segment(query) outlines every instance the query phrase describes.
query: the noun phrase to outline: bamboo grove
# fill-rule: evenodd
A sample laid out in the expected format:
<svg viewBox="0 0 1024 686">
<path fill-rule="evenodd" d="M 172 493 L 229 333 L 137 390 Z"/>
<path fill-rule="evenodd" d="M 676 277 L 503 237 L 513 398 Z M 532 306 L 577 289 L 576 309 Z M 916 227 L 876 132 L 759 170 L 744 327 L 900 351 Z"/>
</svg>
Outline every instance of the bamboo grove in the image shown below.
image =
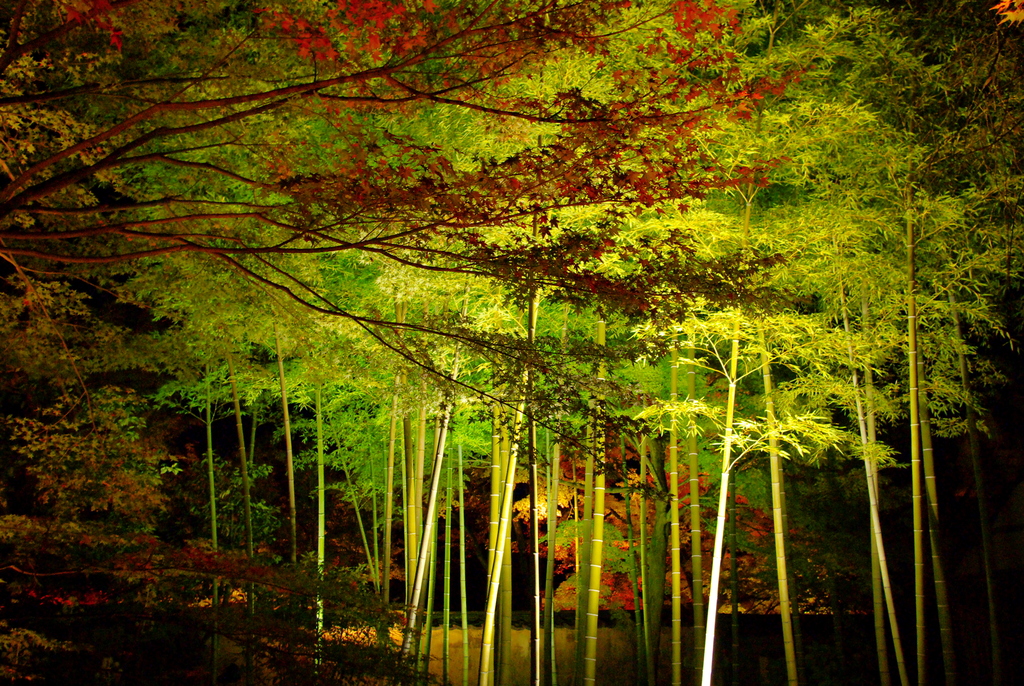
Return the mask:
<svg viewBox="0 0 1024 686">
<path fill-rule="evenodd" d="M 996 524 L 1010 517 L 1024 462 L 1012 439 L 1019 357 L 1022 62 L 1018 4 L 904 3 L 521 0 L 517 2 L 18 0 L 0 8 L 0 211 L 3 489 L 0 493 L 0 675 L 12 683 L 259 683 L 630 684 L 1017 684 L 1023 671 L 1014 560 Z"/>
</svg>

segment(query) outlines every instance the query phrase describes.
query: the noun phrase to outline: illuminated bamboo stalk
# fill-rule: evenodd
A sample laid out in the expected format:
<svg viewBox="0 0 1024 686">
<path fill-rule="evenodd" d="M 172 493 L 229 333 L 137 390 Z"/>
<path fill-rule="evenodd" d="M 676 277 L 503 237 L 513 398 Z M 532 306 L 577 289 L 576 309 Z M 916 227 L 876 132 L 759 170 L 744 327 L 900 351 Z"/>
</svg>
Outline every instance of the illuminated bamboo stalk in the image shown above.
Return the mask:
<svg viewBox="0 0 1024 686">
<path fill-rule="evenodd" d="M 906 220 L 908 281 L 907 286 L 907 316 L 910 420 L 911 442 L 912 500 L 916 637 L 917 673 L 917 686 L 927 686 L 927 665 L 926 618 L 923 503 L 922 464 L 920 438 L 920 418 L 918 397 L 917 338 L 917 323 L 915 257 L 916 243 L 913 220 L 908 216 Z"/>
<path fill-rule="evenodd" d="M 253 549 L 251 515 L 250 482 L 249 478 L 241 410 L 237 389 L 237 384 L 234 371 L 233 358 L 228 355 L 229 380 L 236 423 L 241 479 L 242 483 L 243 511 L 245 535 L 245 549 L 247 557 L 252 557 Z"/>
<path fill-rule="evenodd" d="M 503 685 L 511 683 L 512 675 L 512 577 L 511 554 L 511 525 L 506 535 L 497 542 L 505 548 L 500 571 L 501 586 L 500 593 L 501 608 L 499 615 L 500 622 L 499 643 L 499 684 Z M 501 456 L 503 468 L 508 463 L 511 453 L 512 435 L 503 427 L 502 431 Z"/>
<path fill-rule="evenodd" d="M 682 660 L 681 551 L 679 507 L 678 440 L 677 419 L 675 409 L 678 405 L 678 380 L 679 356 L 677 347 L 673 346 L 671 353 L 670 380 L 670 402 L 673 408 L 670 421 L 669 465 L 669 486 L 671 591 L 671 686 L 682 686 Z"/>
<path fill-rule="evenodd" d="M 442 684 L 449 684 L 450 660 L 450 623 L 451 601 L 451 561 L 452 539 L 452 472 L 450 464 L 445 467 L 446 479 L 445 509 L 444 514 L 445 521 L 443 585 L 443 641 L 442 664 Z"/>
<path fill-rule="evenodd" d="M 737 317 L 733 333 L 730 358 L 729 385 L 724 433 L 723 460 L 714 549 L 712 564 L 708 605 L 708 614 L 703 661 L 701 686 L 711 686 L 715 646 L 715 633 L 718 605 L 718 598 L 721 574 L 729 483 L 732 466 L 732 446 L 734 411 L 736 394 L 740 323 Z"/>
<path fill-rule="evenodd" d="M 511 553 L 511 526 L 508 533 L 504 540 L 504 551 L 502 567 L 500 571 L 501 589 L 501 608 L 499 616 L 500 621 L 499 644 L 499 684 L 508 684 L 512 682 L 513 676 L 512 649 L 512 576 Z"/>
<path fill-rule="evenodd" d="M 795 576 L 792 566 L 787 566 L 787 582 L 790 590 L 792 619 L 794 640 L 794 650 L 796 658 L 798 678 L 799 683 L 808 684 L 805 673 L 805 665 L 799 601 L 799 591 L 795 581 Z M 791 530 L 789 524 L 786 490 L 786 477 L 784 463 L 779 473 L 780 501 L 782 508 L 783 528 L 787 533 Z M 786 560 L 793 560 L 791 537 L 787 535 L 784 540 Z"/>
<path fill-rule="evenodd" d="M 379 536 L 380 524 L 378 516 L 378 492 L 377 488 L 375 464 L 376 460 L 371 457 L 369 462 L 371 490 L 370 498 L 371 502 L 371 542 L 373 550 L 371 573 L 374 580 L 375 591 L 379 594 L 382 587 L 380 572 L 381 573 L 379 541 Z"/>
<path fill-rule="evenodd" d="M 478 686 L 491 686 L 493 682 L 493 660 L 496 614 L 500 583 L 500 570 L 505 552 L 505 545 L 496 545 L 489 566 L 487 595 L 481 641 L 481 656 L 479 666 L 479 677 Z M 501 498 L 499 519 L 495 539 L 502 542 L 509 534 L 517 452 L 515 443 L 513 443 L 500 488 Z M 517 410 L 514 418 L 513 435 L 518 428 L 523 409 L 521 405 Z"/>
<path fill-rule="evenodd" d="M 590 584 L 590 558 L 594 504 L 593 500 L 594 476 L 594 452 L 590 447 L 593 442 L 594 427 L 591 421 L 587 426 L 586 451 L 584 474 L 583 519 L 579 527 L 579 537 L 577 575 L 577 590 L 576 629 L 577 638 L 574 676 L 585 673 L 586 628 L 588 623 L 586 616 L 588 599 L 587 595 Z"/>
<path fill-rule="evenodd" d="M 348 484 L 349 495 L 357 521 L 357 526 L 360 533 L 368 566 L 368 571 L 371 576 L 371 580 L 376 591 L 377 585 L 374 560 L 371 553 L 371 549 L 362 516 L 359 502 L 356 496 L 356 480 L 352 478 L 350 473 L 346 471 L 345 473 Z"/>
<path fill-rule="evenodd" d="M 414 541 L 415 523 L 412 519 L 411 497 L 414 490 L 411 485 L 412 463 L 414 450 L 411 438 L 411 425 L 408 417 L 404 416 L 402 420 L 403 430 L 403 454 L 401 459 L 403 536 L 405 544 L 403 558 L 405 576 L 404 581 L 404 587 L 405 605 L 409 604 L 411 598 L 412 588 L 411 580 L 414 575 L 415 540 Z"/>
<path fill-rule="evenodd" d="M 498 683 L 503 685 L 511 683 L 512 677 L 512 527 L 510 522 L 508 532 L 498 542 L 505 552 L 502 558 L 502 563 L 499 569 L 501 576 L 500 602 L 501 606 L 498 614 L 498 618 L 501 624 L 498 634 Z M 512 437 L 507 428 L 503 426 L 501 448 L 500 454 L 502 463 L 502 470 L 507 467 L 512 451 Z"/>
<path fill-rule="evenodd" d="M 247 559 L 251 559 L 253 554 L 253 544 L 251 510 L 250 485 L 246 455 L 246 449 L 240 404 L 239 400 L 232 356 L 227 357 L 229 372 L 229 379 L 232 395 L 233 406 L 236 422 L 236 429 L 239 451 L 243 501 L 243 511 L 245 531 L 245 549 Z M 244 651 L 244 673 L 247 684 L 251 682 L 253 674 L 253 658 L 249 642 L 246 641 Z M 246 618 L 250 624 L 254 613 L 254 591 L 252 583 L 246 583 Z"/>
<path fill-rule="evenodd" d="M 542 655 L 541 640 L 542 628 L 541 581 L 539 547 L 540 542 L 539 533 L 538 498 L 539 485 L 538 480 L 536 427 L 532 409 L 528 416 L 527 436 L 528 442 L 529 480 L 530 554 L 533 587 L 532 592 L 533 600 L 532 607 L 530 644 L 531 682 L 534 686 L 540 686 L 542 679 Z M 535 293 L 531 296 L 528 312 L 528 343 L 531 349 L 535 343 L 537 318 L 537 297 Z M 532 368 L 527 367 L 527 398 L 531 397 L 534 381 Z"/>
<path fill-rule="evenodd" d="M 878 476 L 877 465 L 871 460 L 866 460 L 868 488 L 871 510 L 872 526 L 879 559 L 879 566 L 888 610 L 894 649 L 901 686 L 910 686 L 910 681 L 899 632 L 894 601 L 882 535 L 878 505 Z"/>
<path fill-rule="evenodd" d="M 927 520 L 933 577 L 936 595 L 936 606 L 940 629 L 940 635 L 946 686 L 955 686 L 957 679 L 953 632 L 944 567 L 941 552 L 941 533 L 939 510 L 928 398 L 925 386 L 926 380 L 923 356 L 919 351 L 917 363 L 919 390 L 918 404 L 920 413 L 922 460 L 928 516 Z"/>
<path fill-rule="evenodd" d="M 501 516 L 501 500 L 503 477 L 501 457 L 501 432 L 502 414 L 500 405 L 496 403 L 492 409 L 491 459 L 489 472 L 490 480 L 488 536 L 488 583 L 490 583 L 492 570 L 501 568 L 495 566 L 498 548 L 498 534 Z M 487 672 L 491 672 L 495 669 L 493 663 L 486 666 Z M 493 650 L 487 658 L 493 660 Z M 480 655 L 484 654 L 482 645 Z M 485 668 L 481 665 L 481 673 Z"/>
<path fill-rule="evenodd" d="M 545 598 L 545 636 L 546 640 L 544 673 L 549 685 L 557 686 L 557 664 L 554 617 L 554 572 L 557 544 L 558 504 L 558 497 L 560 470 L 560 445 L 557 441 L 552 447 L 547 479 L 548 490 L 547 537 L 548 553 L 546 563 Z"/>
<path fill-rule="evenodd" d="M 414 562 L 413 569 L 417 569 L 421 565 L 419 554 L 421 549 L 425 550 L 422 545 L 424 535 L 423 492 L 425 473 L 426 448 L 427 412 L 426 403 L 427 388 L 425 379 L 421 379 L 420 388 L 421 403 L 418 412 L 418 417 L 416 426 L 415 455 L 413 474 L 411 500 L 410 500 L 413 512 L 412 519 L 415 523 L 415 528 L 417 543 L 414 554 Z"/>
<path fill-rule="evenodd" d="M 322 386 L 318 385 L 315 396 L 317 465 L 317 568 L 318 580 L 322 584 L 325 567 L 326 516 L 325 454 L 324 449 L 322 411 Z M 324 602 L 318 586 L 316 601 L 316 631 L 319 656 L 322 639 L 324 622 Z"/>
<path fill-rule="evenodd" d="M 967 397 L 966 406 L 966 420 L 979 517 L 982 548 L 982 555 L 988 605 L 992 679 L 993 686 L 1003 686 L 1001 643 L 996 600 L 997 594 L 993 566 L 993 552 L 991 524 L 985 481 L 981 461 L 980 437 L 977 422 L 977 414 L 972 401 L 972 386 L 969 375 L 962 327 L 956 300 L 954 293 L 951 289 L 948 295 L 957 343 L 957 355 L 962 389 Z"/>
<path fill-rule="evenodd" d="M 872 549 L 878 565 L 878 571 L 888 610 L 898 670 L 902 686 L 909 686 L 909 676 L 907 672 L 891 586 L 879 515 L 877 465 L 866 453 L 864 459 L 872 534 Z M 866 415 L 860 400 L 858 373 L 854 358 L 849 318 L 845 302 L 845 293 L 841 290 L 848 359 L 851 369 L 861 441 L 865 447 L 876 442 L 875 411 L 873 393 L 873 380 L 870 366 L 865 366 L 865 401 L 868 409 Z M 876 618 L 876 645 L 879 657 L 879 666 L 882 684 L 889 684 L 887 648 L 883 625 L 879 636 Z M 862 295 L 862 326 L 867 329 L 868 309 L 866 295 Z"/>
<path fill-rule="evenodd" d="M 584 654 L 584 684 L 595 684 L 597 672 L 597 647 L 598 617 L 600 602 L 600 593 L 603 565 L 603 538 L 605 510 L 605 494 L 606 478 L 604 467 L 595 472 L 593 495 L 593 516 L 591 530 L 587 600 L 587 625 Z M 594 430 L 590 461 L 594 462 L 598 450 L 604 451 L 605 433 L 603 427 Z M 606 323 L 602 317 L 597 324 L 596 341 L 598 346 L 604 346 L 606 342 Z M 597 380 L 599 384 L 604 381 L 607 373 L 603 360 L 599 365 Z M 595 407 L 600 413 L 603 396 L 597 395 Z"/>
<path fill-rule="evenodd" d="M 255 465 L 256 430 L 258 425 L 258 416 L 259 412 L 255 403 L 251 409 L 251 422 L 249 435 L 248 450 L 247 454 L 250 467 Z"/>
<path fill-rule="evenodd" d="M 778 439 L 776 435 L 777 424 L 769 355 L 767 351 L 763 328 L 759 328 L 759 336 L 761 348 L 762 375 L 765 397 L 766 418 L 769 432 L 769 454 L 773 515 L 773 533 L 776 561 L 776 566 L 783 634 L 784 651 L 787 670 L 787 682 L 792 686 L 799 685 L 794 641 L 785 548 L 786 531 L 784 526 L 781 487 L 781 462 Z"/>
<path fill-rule="evenodd" d="M 465 524 L 464 483 L 462 447 L 461 442 L 458 446 L 458 478 L 459 500 L 459 536 L 460 584 L 462 643 L 462 680 L 463 686 L 469 686 L 470 644 L 468 622 L 467 593 L 466 580 L 466 547 Z"/>
<path fill-rule="evenodd" d="M 425 618 L 423 630 L 424 640 L 420 641 L 417 657 L 416 668 L 417 673 L 422 672 L 424 678 L 428 676 L 432 649 L 433 627 L 433 620 L 435 601 L 437 548 L 437 538 L 435 534 L 429 542 L 427 556 L 423 559 L 427 561 L 426 567 L 427 583 L 427 598 L 424 608 Z"/>
<path fill-rule="evenodd" d="M 639 520 L 640 538 L 640 573 L 641 597 L 643 613 L 643 634 L 646 683 L 650 686 L 654 686 L 656 678 L 656 665 L 650 616 L 652 609 L 648 571 L 647 511 L 648 507 L 645 491 L 641 491 Z M 647 471 L 647 439 L 642 437 L 638 448 L 640 459 L 640 483 L 642 487 L 646 488 L 648 482 Z"/>
<path fill-rule="evenodd" d="M 705 626 L 703 571 L 703 553 L 701 523 L 700 484 L 700 471 L 696 416 L 691 414 L 688 421 L 687 434 L 688 469 L 690 505 L 689 509 L 693 618 L 693 681 L 695 685 L 699 683 L 703 658 Z M 696 352 L 691 334 L 689 338 L 687 372 L 687 399 L 692 402 L 696 401 Z"/>
<path fill-rule="evenodd" d="M 284 434 L 286 450 L 286 469 L 288 489 L 289 524 L 290 562 L 294 565 L 297 561 L 297 522 L 292 440 L 290 418 L 283 361 L 277 325 L 275 321 L 274 330 L 274 336 L 281 394 L 281 398 L 284 426 Z"/>
<path fill-rule="evenodd" d="M 390 585 L 392 558 L 392 545 L 395 491 L 394 479 L 395 475 L 395 468 L 396 446 L 398 435 L 398 390 L 403 383 L 403 375 L 399 374 L 395 379 L 395 387 L 392 397 L 392 401 L 389 426 L 388 449 L 385 482 L 384 520 L 383 567 L 380 576 L 382 582 L 380 592 L 381 599 L 387 601 L 390 596 Z M 404 306 L 396 301 L 396 322 L 400 324 L 404 322 Z"/>
<path fill-rule="evenodd" d="M 428 549 L 436 538 L 434 531 L 437 519 L 437 503 L 441 472 L 444 462 L 444 448 L 453 406 L 449 403 L 443 412 L 438 441 L 435 448 L 426 516 L 417 558 L 420 562 L 416 567 L 412 594 L 408 610 L 405 638 L 403 642 L 403 653 L 409 654 L 414 636 L 417 632 L 418 611 L 422 595 L 423 580 L 426 573 Z"/>
</svg>

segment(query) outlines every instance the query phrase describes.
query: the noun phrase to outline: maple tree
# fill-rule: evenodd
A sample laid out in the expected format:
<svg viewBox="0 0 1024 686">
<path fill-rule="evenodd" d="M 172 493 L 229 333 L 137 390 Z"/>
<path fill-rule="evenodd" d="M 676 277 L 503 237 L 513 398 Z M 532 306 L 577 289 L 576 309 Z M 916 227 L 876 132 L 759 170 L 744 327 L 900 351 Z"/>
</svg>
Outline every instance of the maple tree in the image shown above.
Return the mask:
<svg viewBox="0 0 1024 686">
<path fill-rule="evenodd" d="M 16 8 L 0 69 L 9 71 L 3 104 L 23 132 L 29 118 L 52 117 L 58 136 L 20 145 L 16 137 L 0 197 L 3 253 L 9 260 L 93 265 L 186 252 L 215 257 L 315 308 L 338 310 L 280 263 L 281 256 L 358 252 L 427 269 L 517 279 L 565 291 L 579 300 L 604 294 L 637 311 L 673 302 L 677 296 L 757 266 L 748 256 L 712 264 L 669 258 L 666 249 L 686 250 L 683 236 L 662 245 L 625 246 L 638 266 L 625 277 L 613 278 L 595 268 L 604 253 L 615 249 L 617 218 L 663 201 L 683 201 L 737 179 L 725 179 L 693 141 L 717 109 L 744 107 L 756 95 L 729 69 L 729 54 L 696 34 L 719 35 L 736 22 L 735 13 L 686 2 L 636 10 L 621 2 L 491 4 L 409 8 L 399 3 L 342 3 L 330 10 L 271 5 L 249 18 L 227 8 L 230 28 L 215 36 L 208 29 L 216 8 L 183 6 L 177 15 L 148 2 L 95 2 L 56 18 L 23 1 Z M 435 110 L 471 112 L 483 128 L 524 124 L 502 153 L 457 159 L 443 141 L 395 132 L 385 117 L 416 118 Z M 522 94 L 509 84 L 513 78 L 544 79 L 544 62 L 572 54 L 587 56 L 603 88 Z M 588 229 L 569 230 L 558 223 L 559 210 L 600 205 L 603 215 Z M 78 45 L 115 30 L 117 54 L 95 54 L 84 67 L 76 65 Z M 640 58 L 623 59 L 611 50 L 622 33 L 648 33 Z M 539 240 L 496 238 L 492 227 L 530 227 L 539 222 Z M 666 68 L 652 69 L 646 63 L 663 55 Z"/>
</svg>

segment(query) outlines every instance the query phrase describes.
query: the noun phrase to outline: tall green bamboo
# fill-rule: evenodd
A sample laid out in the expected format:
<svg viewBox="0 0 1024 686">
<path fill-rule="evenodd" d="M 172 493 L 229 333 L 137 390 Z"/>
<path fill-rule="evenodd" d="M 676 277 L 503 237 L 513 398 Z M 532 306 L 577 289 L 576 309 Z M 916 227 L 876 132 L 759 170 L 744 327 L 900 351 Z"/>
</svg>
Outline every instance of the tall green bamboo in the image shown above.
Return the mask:
<svg viewBox="0 0 1024 686">
<path fill-rule="evenodd" d="M 253 550 L 250 487 L 241 410 L 234 370 L 233 358 L 228 355 L 229 381 L 231 389 L 233 406 L 236 421 L 236 425 L 240 463 L 240 472 L 242 484 L 243 510 L 245 537 L 245 549 L 247 557 L 252 557 Z"/>
<path fill-rule="evenodd" d="M 433 461 L 427 509 L 422 536 L 420 540 L 420 549 L 416 557 L 418 561 L 415 571 L 415 577 L 408 611 L 405 637 L 403 641 L 403 652 L 409 655 L 413 639 L 418 631 L 417 623 L 422 594 L 423 579 L 426 573 L 428 548 L 436 537 L 434 530 L 437 519 L 437 501 L 441 472 L 444 462 L 444 448 L 453 405 L 449 402 L 443 411 L 441 427 Z"/>
<path fill-rule="evenodd" d="M 902 686 L 909 686 L 909 677 L 906 667 L 889 575 L 879 514 L 877 464 L 872 456 L 867 453 L 867 447 L 874 444 L 876 439 L 875 414 L 872 371 L 869 365 L 865 367 L 865 402 L 867 406 L 866 415 L 861 404 L 857 368 L 854 358 L 849 318 L 845 302 L 845 293 L 840 289 L 843 302 L 843 319 L 846 336 L 847 351 L 855 393 L 857 417 L 862 444 L 865 448 L 864 461 L 868 495 L 870 520 L 872 530 L 871 545 L 878 564 L 878 571 L 888 610 L 898 670 Z M 887 649 L 883 625 L 879 636 L 878 623 L 876 618 L 876 642 L 882 684 L 889 683 Z M 866 294 L 862 294 L 862 327 L 868 328 L 868 306 Z"/>
<path fill-rule="evenodd" d="M 403 374 L 397 374 L 395 380 L 395 387 L 392 397 L 389 431 L 387 462 L 385 480 L 383 567 L 380 576 L 382 582 L 380 590 L 381 598 L 385 600 L 389 599 L 392 557 L 392 542 L 395 494 L 394 489 L 394 480 L 398 418 L 398 390 L 404 382 Z M 396 322 L 400 324 L 404 322 L 404 305 L 396 301 Z"/>
<path fill-rule="evenodd" d="M 682 686 L 682 660 L 681 551 L 679 510 L 678 435 L 676 415 L 673 411 L 670 422 L 669 467 L 669 487 L 671 586 L 671 686 Z M 670 381 L 670 403 L 674 406 L 678 406 L 678 380 L 679 356 L 677 348 L 674 344 L 671 354 Z"/>
<path fill-rule="evenodd" d="M 403 455 L 401 463 L 402 489 L 402 504 L 404 549 L 403 560 L 405 576 L 405 605 L 411 603 L 412 585 L 411 581 L 415 572 L 414 560 L 416 544 L 415 535 L 415 522 L 412 516 L 411 498 L 414 491 L 411 481 L 414 477 L 413 463 L 415 450 L 411 436 L 411 422 L 408 416 L 402 416 Z"/>
<path fill-rule="evenodd" d="M 554 572 L 557 542 L 558 504 L 558 487 L 560 472 L 560 446 L 557 441 L 552 447 L 551 458 L 547 474 L 548 496 L 547 525 L 547 539 L 548 553 L 546 561 L 545 598 L 545 623 L 544 632 L 546 640 L 544 652 L 544 673 L 549 686 L 557 686 L 557 662 L 555 650 L 554 611 Z"/>
<path fill-rule="evenodd" d="M 701 686 L 711 686 L 715 646 L 715 631 L 717 616 L 718 600 L 726 523 L 725 519 L 731 472 L 733 466 L 732 459 L 733 425 L 737 382 L 737 370 L 739 351 L 740 322 L 738 315 L 733 330 L 729 368 L 729 385 L 724 432 L 723 458 L 714 552 L 712 563 L 708 609 L 708 615 L 703 662 Z"/>
<path fill-rule="evenodd" d="M 442 684 L 449 684 L 450 660 L 449 650 L 450 646 L 451 575 L 452 525 L 451 517 L 452 513 L 452 470 L 449 463 L 445 468 L 446 478 L 445 507 L 444 514 L 445 520 L 443 586 L 443 641 L 442 664 Z"/>
<path fill-rule="evenodd" d="M 253 544 L 250 491 L 244 434 L 240 404 L 237 389 L 237 383 L 234 371 L 233 357 L 228 355 L 229 376 L 239 450 L 243 503 L 243 511 L 245 531 L 245 549 L 247 558 L 251 560 L 253 553 Z M 244 673 L 246 684 L 251 683 L 253 674 L 253 660 L 249 642 L 246 641 L 244 651 Z M 252 583 L 246 583 L 246 618 L 251 621 L 254 614 L 254 589 Z"/>
<path fill-rule="evenodd" d="M 500 572 L 501 587 L 500 592 L 501 609 L 499 615 L 500 620 L 499 645 L 498 657 L 499 661 L 499 684 L 503 686 L 510 684 L 513 677 L 512 650 L 512 595 L 511 524 L 505 535 L 498 541 L 498 545 L 502 546 L 504 550 Z M 503 429 L 501 456 L 503 467 L 509 462 L 512 450 L 511 445 L 513 438 L 511 433 Z"/>
<path fill-rule="evenodd" d="M 316 389 L 315 403 L 317 456 L 317 571 L 322 583 L 325 567 L 326 521 L 326 495 L 322 405 L 322 385 L 318 385 Z M 318 589 L 316 601 L 317 612 L 316 619 L 316 632 L 318 644 L 318 654 L 323 632 L 324 620 L 324 603 L 322 597 Z"/>
<path fill-rule="evenodd" d="M 540 571 L 539 540 L 538 491 L 539 491 L 537 457 L 536 424 L 531 410 L 527 422 L 530 536 L 530 556 L 533 584 L 530 647 L 531 676 L 530 683 L 534 686 L 540 686 L 542 679 L 542 650 L 541 646 L 542 634 L 541 576 Z M 537 314 L 538 303 L 536 293 L 532 293 L 529 304 L 528 313 L 528 344 L 532 349 L 536 336 Z M 527 397 L 532 396 L 534 378 L 532 367 L 527 367 Z"/>
<path fill-rule="evenodd" d="M 653 645 L 650 616 L 651 608 L 651 581 L 648 569 L 647 512 L 648 504 L 644 489 L 640 496 L 639 526 L 640 532 L 640 576 L 643 634 L 643 642 L 645 665 L 645 683 L 649 686 L 654 686 L 656 679 L 656 652 Z M 640 461 L 640 483 L 642 487 L 646 487 L 648 483 L 648 460 L 647 453 L 648 441 L 644 436 L 639 442 L 638 450 Z M 660 604 L 658 608 L 660 614 Z"/>
<path fill-rule="evenodd" d="M 693 608 L 693 684 L 699 684 L 703 658 L 705 622 L 703 580 L 703 550 L 701 529 L 700 472 L 696 417 L 691 414 L 687 429 L 687 449 L 688 455 L 690 544 L 691 554 L 691 585 Z M 696 400 L 696 352 L 691 334 L 689 338 L 687 372 L 687 399 L 692 402 Z"/>
<path fill-rule="evenodd" d="M 787 681 L 790 686 L 798 686 L 799 682 L 794 642 L 785 545 L 786 530 L 784 525 L 783 514 L 781 479 L 782 470 L 778 439 L 774 432 L 777 425 L 770 362 L 763 329 L 759 327 L 763 384 L 764 388 L 766 416 L 769 432 L 769 455 L 772 497 L 773 519 L 773 533 L 776 561 L 776 567 L 783 632 L 783 640 L 787 671 Z"/>
<path fill-rule="evenodd" d="M 1001 638 L 996 600 L 998 596 L 993 571 L 993 553 L 991 523 L 987 495 L 987 491 L 981 461 L 980 435 L 978 428 L 977 413 L 974 407 L 972 395 L 972 386 L 968 370 L 963 332 L 956 297 L 951 289 L 948 294 L 951 315 L 953 319 L 961 386 L 967 398 L 966 407 L 966 422 L 979 516 L 982 550 L 982 558 L 988 605 L 992 679 L 993 686 L 1003 686 Z"/>
<path fill-rule="evenodd" d="M 461 442 L 458 446 L 458 477 L 459 499 L 459 542 L 461 619 L 462 655 L 462 680 L 463 686 L 469 686 L 470 646 L 468 623 L 468 612 L 466 578 L 466 549 L 463 463 L 462 448 Z"/>
<path fill-rule="evenodd" d="M 917 357 L 918 381 L 918 404 L 920 415 L 922 460 L 927 508 L 927 520 L 933 579 L 936 595 L 936 606 L 938 617 L 946 686 L 955 686 L 957 679 L 953 632 L 944 567 L 941 552 L 941 534 L 937 489 L 928 398 L 927 398 L 925 369 L 923 355 L 919 353 Z"/>
<path fill-rule="evenodd" d="M 595 684 L 597 672 L 597 647 L 598 615 L 600 603 L 600 592 L 603 564 L 603 547 L 606 474 L 603 465 L 595 474 L 593 494 L 593 519 L 591 529 L 591 543 L 589 557 L 589 566 L 587 600 L 587 621 L 584 656 L 584 684 Z M 589 447 L 592 453 L 590 460 L 594 460 L 599 449 L 604 452 L 605 434 L 603 426 L 595 429 L 593 443 Z M 606 322 L 602 316 L 597 323 L 597 346 L 606 345 Z M 604 382 L 606 375 L 605 366 L 603 362 L 599 365 L 598 382 Z M 599 411 L 602 398 L 598 395 L 596 407 Z"/>
<path fill-rule="evenodd" d="M 588 435 L 586 441 L 587 445 L 584 472 L 583 523 L 578 524 L 579 534 L 577 581 L 576 633 L 577 637 L 575 666 L 573 674 L 575 679 L 586 671 L 585 658 L 588 593 L 590 582 L 590 560 L 594 505 L 594 471 L 595 459 L 594 450 L 590 447 L 594 441 L 595 426 L 590 421 L 587 428 Z"/>
<path fill-rule="evenodd" d="M 488 571 L 488 584 L 481 642 L 481 654 L 478 686 L 491 686 L 494 677 L 493 660 L 496 612 L 500 585 L 500 571 L 503 564 L 506 548 L 496 542 Z M 500 490 L 499 519 L 494 541 L 504 541 L 509 536 L 516 464 L 517 460 L 517 443 L 513 442 L 509 454 L 509 458 L 503 472 Z M 517 433 L 524 409 L 521 403 L 517 406 L 513 419 L 511 430 L 512 436 Z"/>
<path fill-rule="evenodd" d="M 425 681 L 429 673 L 430 661 L 432 652 L 433 622 L 435 601 L 436 579 L 437 539 L 435 534 L 428 543 L 426 557 L 423 558 L 427 579 L 427 587 L 426 600 L 423 611 L 425 618 L 423 630 L 423 640 L 419 641 L 417 649 L 416 672 L 422 672 L 422 677 Z"/>
<path fill-rule="evenodd" d="M 492 409 L 491 457 L 489 474 L 490 478 L 488 531 L 488 575 L 491 569 L 495 569 L 495 563 L 498 557 L 498 534 L 501 516 L 501 502 L 503 478 L 501 455 L 501 425 L 503 417 L 500 405 L 495 403 Z M 494 665 L 490 664 L 486 666 L 489 672 L 494 671 Z M 493 660 L 494 655 L 492 650 L 488 655 L 488 659 Z M 483 660 L 484 650 L 481 645 L 481 655 Z M 481 663 L 481 674 L 485 668 Z M 488 576 L 488 584 L 492 580 Z"/>
<path fill-rule="evenodd" d="M 358 530 L 359 530 L 364 549 L 364 553 L 367 560 L 367 567 L 375 592 L 379 591 L 378 580 L 376 574 L 377 567 L 376 562 L 372 554 L 372 549 L 370 543 L 370 538 L 367 534 L 361 511 L 360 503 L 356 495 L 356 488 L 357 482 L 347 470 L 345 474 L 347 482 L 349 486 L 349 494 L 353 509 L 356 516 Z"/>
<path fill-rule="evenodd" d="M 297 523 L 292 443 L 291 428 L 283 361 L 277 325 L 275 321 L 274 328 L 274 333 L 276 353 L 281 393 L 281 398 L 284 426 L 284 432 L 286 451 L 286 468 L 288 488 L 289 520 L 290 562 L 295 565 L 297 558 Z"/>
<path fill-rule="evenodd" d="M 922 467 L 920 439 L 920 420 L 918 396 L 916 283 L 915 270 L 915 257 L 916 239 L 914 233 L 914 222 L 908 212 L 906 224 L 907 266 L 907 313 L 910 419 L 911 441 L 912 503 L 916 635 L 917 676 L 917 686 L 927 686 L 927 644 L 926 639 L 924 545 Z"/>
</svg>

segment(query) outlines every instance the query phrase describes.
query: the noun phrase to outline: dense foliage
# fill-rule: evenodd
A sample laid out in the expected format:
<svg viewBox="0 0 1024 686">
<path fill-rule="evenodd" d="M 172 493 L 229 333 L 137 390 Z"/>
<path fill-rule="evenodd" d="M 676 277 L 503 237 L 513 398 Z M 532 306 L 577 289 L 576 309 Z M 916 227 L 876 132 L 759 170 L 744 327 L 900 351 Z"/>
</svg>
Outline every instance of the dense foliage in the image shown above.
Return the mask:
<svg viewBox="0 0 1024 686">
<path fill-rule="evenodd" d="M 998 651 L 1021 637 L 1008 612 L 1022 601 L 989 529 L 1024 478 L 1024 459 L 999 437 L 1016 415 L 1004 406 L 1019 375 L 1021 128 L 1024 99 L 1018 8 L 1004 1 L 996 14 L 964 3 L 738 3 L 521 0 L 514 2 L 18 0 L 0 8 L 0 452 L 0 672 L 4 679 L 97 683 L 361 683 L 417 680 L 420 606 L 442 607 L 443 563 L 471 587 L 455 605 L 484 610 L 482 680 L 512 684 L 511 610 L 554 609 L 577 612 L 578 655 L 557 670 L 591 683 L 599 608 L 636 631 L 636 682 L 710 680 L 703 629 L 726 578 L 732 614 L 780 614 L 788 648 L 759 669 L 772 683 L 857 683 L 887 678 L 868 636 L 844 635 L 843 618 L 876 613 L 882 653 L 900 653 L 884 615 L 899 615 L 902 680 L 1011 683 L 1021 656 Z M 836 618 L 828 637 L 799 636 L 800 613 Z M 662 607 L 671 608 L 672 647 L 659 656 Z M 694 627 L 693 653 L 683 658 L 681 624 Z M 745 680 L 755 673 L 735 657 L 728 668 Z M 457 536 L 464 539 L 468 569 L 458 570 Z M 913 603 L 934 593 L 938 611 Z"/>
</svg>

